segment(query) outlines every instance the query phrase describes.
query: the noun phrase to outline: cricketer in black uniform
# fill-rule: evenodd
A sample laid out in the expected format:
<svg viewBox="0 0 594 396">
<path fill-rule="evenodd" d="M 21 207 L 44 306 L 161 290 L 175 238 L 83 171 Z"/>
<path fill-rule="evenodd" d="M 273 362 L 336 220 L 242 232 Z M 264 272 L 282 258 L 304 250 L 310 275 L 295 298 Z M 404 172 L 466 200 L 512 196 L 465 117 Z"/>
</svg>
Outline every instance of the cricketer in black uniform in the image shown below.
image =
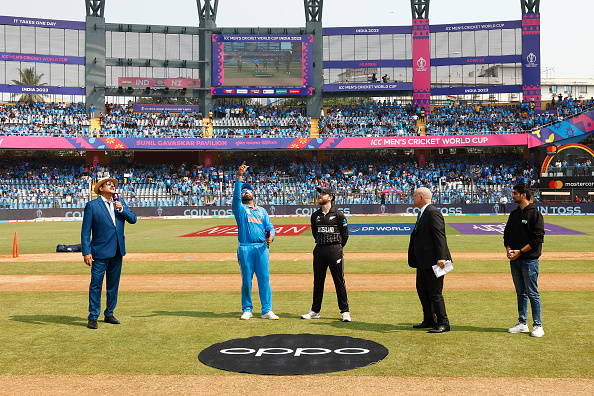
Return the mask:
<svg viewBox="0 0 594 396">
<path fill-rule="evenodd" d="M 345 215 L 332 204 L 335 194 L 332 189 L 319 187 L 316 189 L 320 194 L 318 202 L 322 207 L 311 215 L 311 228 L 316 244 L 313 254 L 313 265 L 314 279 L 313 302 L 311 310 L 301 318 L 305 319 L 312 319 L 319 318 L 323 296 L 324 286 L 327 271 L 329 267 L 335 285 L 339 308 L 344 322 L 350 322 L 349 304 L 344 277 L 343 248 L 346 244 L 348 239 L 348 225 Z"/>
</svg>

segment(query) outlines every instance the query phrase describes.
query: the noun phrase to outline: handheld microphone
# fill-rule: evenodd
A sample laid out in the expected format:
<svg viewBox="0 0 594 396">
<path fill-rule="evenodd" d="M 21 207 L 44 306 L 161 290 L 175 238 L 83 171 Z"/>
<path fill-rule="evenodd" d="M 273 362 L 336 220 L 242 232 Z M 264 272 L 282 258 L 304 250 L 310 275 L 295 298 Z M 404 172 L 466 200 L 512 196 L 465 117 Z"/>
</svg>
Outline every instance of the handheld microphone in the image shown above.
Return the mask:
<svg viewBox="0 0 594 396">
<path fill-rule="evenodd" d="M 112 198 L 112 199 L 114 202 L 118 202 L 120 199 L 119 194 L 117 193 L 113 193 Z"/>
<path fill-rule="evenodd" d="M 265 236 L 266 240 L 270 237 L 271 233 L 270 230 L 265 230 Z M 267 244 L 267 248 L 269 248 L 269 244 L 267 240 L 266 242 Z"/>
</svg>

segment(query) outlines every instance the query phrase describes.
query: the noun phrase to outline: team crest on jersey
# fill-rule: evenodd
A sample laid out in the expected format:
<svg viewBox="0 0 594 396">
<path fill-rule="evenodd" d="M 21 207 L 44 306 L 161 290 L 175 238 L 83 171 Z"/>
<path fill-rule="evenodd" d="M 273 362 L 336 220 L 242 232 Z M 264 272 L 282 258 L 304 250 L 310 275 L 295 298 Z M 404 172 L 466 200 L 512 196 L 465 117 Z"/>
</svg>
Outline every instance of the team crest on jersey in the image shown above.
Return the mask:
<svg viewBox="0 0 594 396">
<path fill-rule="evenodd" d="M 329 219 L 330 220 L 334 219 L 336 216 L 330 216 Z"/>
</svg>

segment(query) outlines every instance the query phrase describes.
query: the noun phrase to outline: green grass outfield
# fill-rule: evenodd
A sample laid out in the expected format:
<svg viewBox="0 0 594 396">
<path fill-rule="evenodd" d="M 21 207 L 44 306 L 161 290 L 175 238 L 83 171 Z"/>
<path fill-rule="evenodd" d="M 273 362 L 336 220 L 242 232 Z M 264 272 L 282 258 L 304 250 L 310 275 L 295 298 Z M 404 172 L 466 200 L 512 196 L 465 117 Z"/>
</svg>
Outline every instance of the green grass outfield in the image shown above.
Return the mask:
<svg viewBox="0 0 594 396">
<path fill-rule="evenodd" d="M 212 344 L 234 338 L 280 333 L 312 333 L 351 336 L 373 340 L 387 347 L 391 353 L 383 362 L 368 367 L 335 374 L 342 375 L 577 377 L 592 377 L 593 342 L 591 325 L 594 314 L 583 305 L 592 299 L 592 292 L 542 292 L 546 336 L 540 339 L 531 338 L 528 334 L 507 334 L 506 329 L 513 324 L 515 297 L 511 292 L 446 292 L 445 297 L 453 326 L 451 332 L 441 335 L 432 335 L 410 327 L 420 316 L 420 306 L 415 292 L 351 292 L 349 296 L 354 322 L 346 323 L 340 322 L 334 296 L 327 294 L 321 319 L 308 321 L 298 319 L 306 311 L 312 295 L 307 292 L 278 292 L 273 294 L 274 309 L 282 318 L 278 321 L 256 319 L 239 321 L 240 292 L 131 292 L 121 293 L 116 314 L 123 324 L 116 326 L 100 322 L 98 331 L 86 329 L 86 314 L 87 294 L 82 292 L 62 293 L 2 293 L 0 328 L 2 351 L 0 355 L 0 374 L 168 374 L 229 374 L 201 364 L 197 358 L 200 351 Z"/>
<path fill-rule="evenodd" d="M 517 321 L 515 293 L 508 291 L 447 291 L 447 280 L 444 293 L 453 331 L 439 336 L 410 328 L 421 319 L 421 307 L 415 292 L 349 292 L 353 322 L 341 323 L 333 290 L 326 291 L 321 319 L 309 321 L 298 319 L 311 305 L 311 292 L 273 292 L 274 311 L 282 318 L 278 321 L 255 320 L 239 321 L 241 292 L 121 292 L 116 313 L 123 325 L 115 326 L 101 323 L 97 331 L 86 329 L 87 294 L 83 292 L 0 292 L 0 374 L 36 375 L 45 374 L 191 374 L 226 375 L 230 373 L 205 366 L 196 359 L 200 351 L 214 343 L 234 338 L 277 333 L 312 333 L 342 335 L 370 339 L 386 346 L 391 352 L 384 361 L 364 368 L 332 374 L 340 375 L 536 377 L 562 377 L 593 378 L 594 348 L 594 291 L 545 291 L 541 293 L 545 336 L 537 340 L 526 334 L 509 334 L 505 331 Z M 234 219 L 193 219 L 189 220 L 142 220 L 126 228 L 128 252 L 216 252 L 233 253 L 238 245 L 235 237 L 182 238 L 178 236 L 222 224 L 234 224 Z M 52 223 L 0 223 L 0 255 L 11 255 L 14 231 L 18 232 L 20 253 L 52 253 L 58 243 L 75 244 L 79 240 L 81 222 L 56 222 Z M 541 273 L 592 273 L 592 261 L 580 259 L 580 252 L 592 252 L 592 218 L 587 216 L 565 217 L 549 216 L 544 221 L 586 233 L 578 236 L 545 236 L 544 251 L 575 252 L 575 261 L 542 261 Z M 404 261 L 373 261 L 373 252 L 405 252 L 408 245 L 408 236 L 352 236 L 345 252 L 369 252 L 369 260 L 345 262 L 346 273 L 413 273 Z M 237 273 L 239 283 L 239 268 L 235 262 L 204 261 L 169 261 L 137 262 L 124 260 L 124 272 L 153 274 L 220 273 Z M 0 275 L 27 274 L 89 274 L 81 258 L 80 262 L 48 262 L 28 263 L 17 259 L 0 263 Z M 503 252 L 502 236 L 465 236 L 448 227 L 447 234 L 452 255 L 461 252 Z M 506 260 L 480 261 L 457 261 L 455 271 L 461 273 L 509 273 Z M 311 252 L 313 245 L 311 234 L 307 231 L 298 237 L 279 237 L 270 248 L 274 252 Z M 311 276 L 311 263 L 304 261 L 271 262 L 271 274 L 293 273 Z M 415 217 L 351 217 L 349 223 L 413 223 Z M 446 222 L 470 222 L 505 223 L 506 217 L 446 217 Z M 273 224 L 307 224 L 305 218 L 273 218 Z M 259 298 L 254 294 L 255 312 L 259 309 Z"/>
<path fill-rule="evenodd" d="M 140 220 L 134 225 L 126 225 L 126 243 L 128 252 L 235 252 L 237 245 L 237 237 L 196 237 L 180 238 L 180 236 L 219 225 L 235 225 L 234 218 L 203 219 Z M 20 254 L 26 254 L 54 252 L 57 244 L 73 244 L 80 243 L 81 222 L 0 223 L 0 254 L 11 254 L 14 232 L 17 232 Z M 574 252 L 589 251 L 594 244 L 594 216 L 546 216 L 544 222 L 563 226 L 584 233 L 584 235 L 557 235 L 545 236 L 544 251 Z M 446 232 L 451 252 L 494 252 L 503 251 L 503 236 L 461 235 L 452 227 L 446 226 Z M 408 248 L 409 236 L 357 236 L 349 239 L 345 252 L 405 252 Z M 271 248 L 271 252 L 311 252 L 313 248 L 313 239 L 309 230 L 298 236 L 276 238 Z M 413 215 L 406 217 L 349 217 L 349 224 L 384 223 L 414 223 L 416 219 Z M 479 217 L 479 216 L 445 217 L 446 223 L 472 222 L 493 224 L 506 222 L 507 217 L 499 216 Z M 310 218 L 273 218 L 273 225 L 292 224 L 307 224 Z"/>
</svg>

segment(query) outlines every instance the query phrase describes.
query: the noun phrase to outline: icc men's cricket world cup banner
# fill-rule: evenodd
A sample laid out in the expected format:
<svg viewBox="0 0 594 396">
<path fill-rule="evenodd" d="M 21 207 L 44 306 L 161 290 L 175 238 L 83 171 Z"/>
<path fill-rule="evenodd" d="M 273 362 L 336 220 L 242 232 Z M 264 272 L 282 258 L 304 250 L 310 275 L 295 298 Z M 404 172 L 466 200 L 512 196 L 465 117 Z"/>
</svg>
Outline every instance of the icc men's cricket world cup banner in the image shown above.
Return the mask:
<svg viewBox="0 0 594 396">
<path fill-rule="evenodd" d="M 542 144 L 536 137 L 528 134 L 500 134 L 496 135 L 424 136 L 389 137 L 360 137 L 306 138 L 247 138 L 235 139 L 231 138 L 223 139 L 201 138 L 126 138 L 104 137 L 100 138 L 78 137 L 0 136 L 0 149 L 97 150 L 256 150 L 278 149 L 295 150 L 330 149 L 371 149 L 394 148 L 444 148 L 467 147 L 522 146 L 530 147 Z"/>
</svg>

